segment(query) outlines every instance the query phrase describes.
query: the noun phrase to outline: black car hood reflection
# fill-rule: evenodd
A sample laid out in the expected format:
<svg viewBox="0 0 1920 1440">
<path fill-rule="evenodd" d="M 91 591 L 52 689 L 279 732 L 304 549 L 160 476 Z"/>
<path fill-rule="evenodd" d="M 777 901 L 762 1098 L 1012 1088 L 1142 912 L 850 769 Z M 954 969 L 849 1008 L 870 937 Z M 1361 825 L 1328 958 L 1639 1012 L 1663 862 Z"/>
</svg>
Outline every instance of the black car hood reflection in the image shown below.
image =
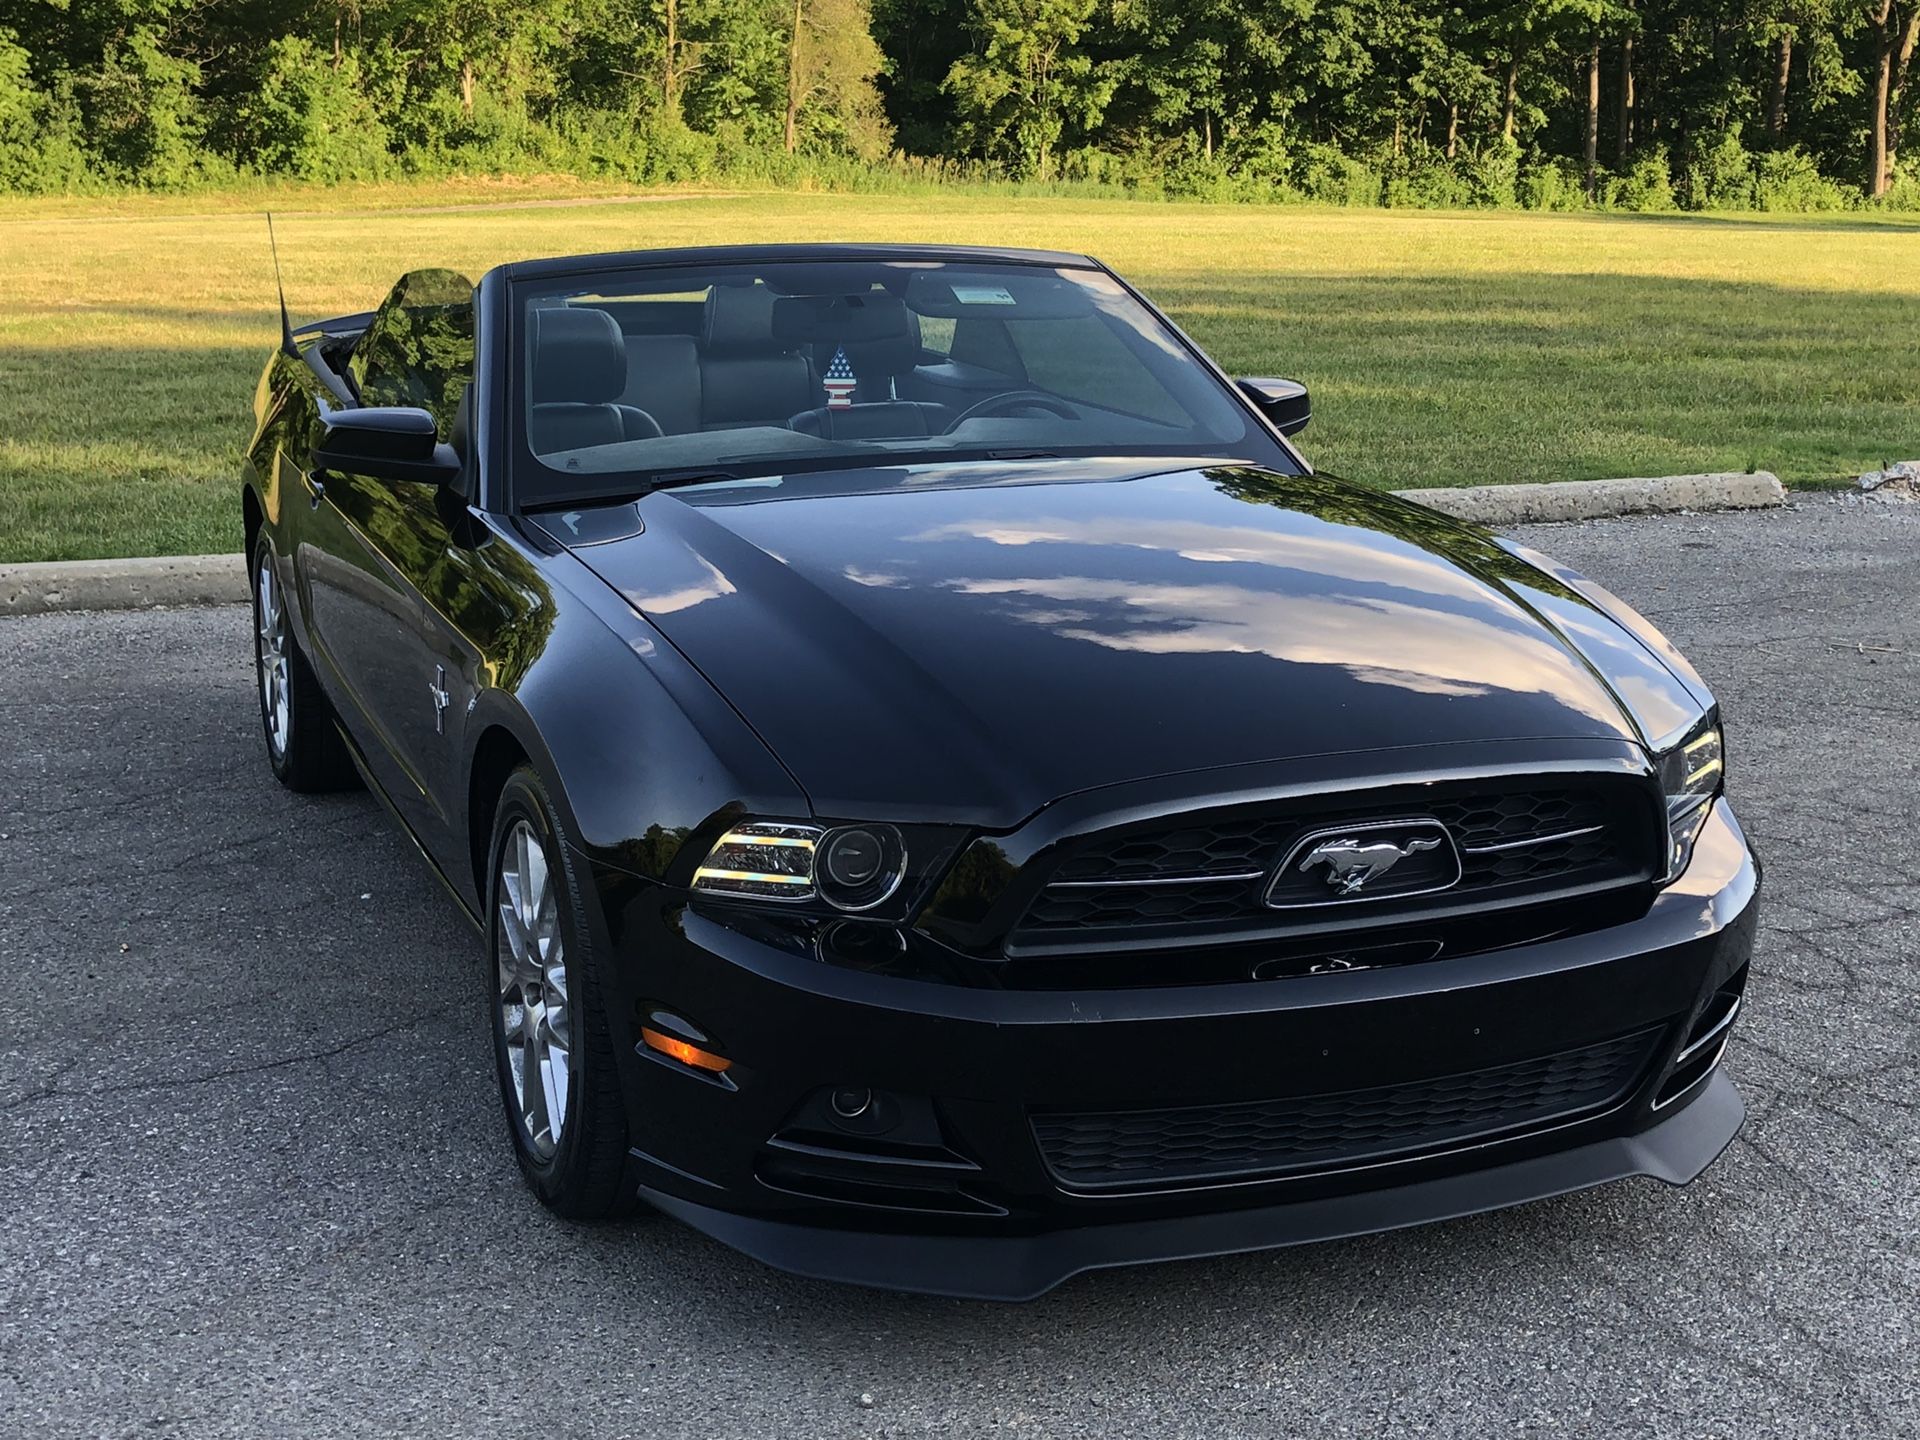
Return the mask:
<svg viewBox="0 0 1920 1440">
<path fill-rule="evenodd" d="M 1050 460 L 1042 464 L 873 470 L 655 493 L 639 504 L 643 530 L 574 551 L 687 655 L 782 759 L 822 815 L 1012 825 L 1053 799 L 1081 790 L 1175 772 L 1402 745 L 1556 738 L 1659 740 L 1699 713 L 1700 703 L 1637 639 L 1574 591 L 1471 526 L 1328 477 L 1292 477 L 1226 464 Z"/>
</svg>

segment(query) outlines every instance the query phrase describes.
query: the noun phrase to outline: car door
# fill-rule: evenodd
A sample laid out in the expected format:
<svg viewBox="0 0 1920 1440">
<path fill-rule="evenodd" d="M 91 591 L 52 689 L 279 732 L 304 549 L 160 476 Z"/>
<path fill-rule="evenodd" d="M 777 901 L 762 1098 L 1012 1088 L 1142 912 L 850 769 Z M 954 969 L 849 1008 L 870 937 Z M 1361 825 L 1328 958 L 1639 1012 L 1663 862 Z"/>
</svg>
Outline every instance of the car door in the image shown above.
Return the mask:
<svg viewBox="0 0 1920 1440">
<path fill-rule="evenodd" d="M 450 819 L 440 754 L 453 693 L 439 616 L 422 593 L 427 576 L 443 566 L 466 513 L 464 503 L 441 486 L 327 470 L 311 472 L 297 565 L 316 646 L 344 723 L 360 747 L 370 770 L 401 817 L 431 853 L 444 854 Z M 420 271 L 404 278 L 374 316 L 348 364 L 362 404 L 417 406 L 434 413 L 443 440 L 451 437 L 460 396 L 473 376 L 473 312 L 470 282 L 450 271 Z"/>
</svg>

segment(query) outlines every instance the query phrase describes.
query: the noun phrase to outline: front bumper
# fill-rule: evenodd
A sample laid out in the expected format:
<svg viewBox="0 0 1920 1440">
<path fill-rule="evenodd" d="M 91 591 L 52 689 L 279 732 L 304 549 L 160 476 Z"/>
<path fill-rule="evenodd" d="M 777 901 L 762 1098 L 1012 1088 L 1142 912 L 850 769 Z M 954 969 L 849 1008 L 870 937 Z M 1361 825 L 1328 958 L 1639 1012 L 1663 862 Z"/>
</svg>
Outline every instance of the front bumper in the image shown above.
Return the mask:
<svg viewBox="0 0 1920 1440">
<path fill-rule="evenodd" d="M 1759 869 L 1728 806 L 1717 803 L 1685 873 L 1633 921 L 1524 947 L 1368 970 L 1257 981 L 1090 991 L 1027 991 L 985 979 L 916 935 L 862 929 L 862 951 L 830 957 L 748 923 L 691 909 L 660 888 L 596 867 L 603 976 L 629 1103 L 635 1182 L 655 1206 L 764 1261 L 803 1274 L 882 1287 L 998 1299 L 1029 1298 L 1086 1269 L 1258 1249 L 1395 1228 L 1526 1202 L 1639 1174 L 1682 1185 L 1709 1166 L 1735 1134 L 1744 1113 L 1733 1084 L 1712 1067 L 1725 1036 L 1691 1073 L 1673 1064 L 1711 1018 L 1709 1006 L 1744 977 L 1757 917 Z M 1036 1138 L 1035 1115 L 1175 1109 L 1319 1097 L 1492 1071 L 1632 1035 L 1647 1035 L 1646 1057 L 1628 1087 L 1602 1104 L 1545 1123 L 1342 1164 L 1185 1183 L 1079 1186 L 1048 1163 Z M 835 1088 L 881 1091 L 925 1110 L 935 1133 L 903 1147 L 865 1137 L 822 1140 L 819 1101 Z M 690 1023 L 735 1065 L 719 1080 L 637 1045 L 639 1021 L 663 1011 Z"/>
</svg>

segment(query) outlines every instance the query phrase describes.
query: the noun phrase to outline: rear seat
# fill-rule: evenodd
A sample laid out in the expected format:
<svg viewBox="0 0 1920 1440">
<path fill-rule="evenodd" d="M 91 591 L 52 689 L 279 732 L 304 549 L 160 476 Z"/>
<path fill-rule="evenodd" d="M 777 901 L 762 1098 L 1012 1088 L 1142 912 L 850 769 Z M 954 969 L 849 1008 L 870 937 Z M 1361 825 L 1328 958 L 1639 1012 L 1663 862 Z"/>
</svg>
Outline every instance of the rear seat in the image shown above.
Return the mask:
<svg viewBox="0 0 1920 1440">
<path fill-rule="evenodd" d="M 784 425 L 794 412 L 819 404 L 823 394 L 811 362 L 801 350 L 776 342 L 773 332 L 773 293 L 758 283 L 750 286 L 717 285 L 710 291 L 701 312 L 701 338 L 675 334 L 627 334 L 627 379 L 621 402 L 651 415 L 666 435 L 753 424 Z"/>
<path fill-rule="evenodd" d="M 920 349 L 916 319 L 896 297 L 865 296 L 856 322 L 823 310 L 824 302 L 811 297 L 778 301 L 766 285 L 714 285 L 704 303 L 700 341 L 683 334 L 630 334 L 625 337 L 627 371 L 621 402 L 650 416 L 666 435 L 747 425 L 789 426 L 802 432 L 843 439 L 940 434 L 951 420 L 953 411 L 941 404 L 909 401 L 898 395 L 899 381 L 912 374 Z M 854 409 L 829 411 L 818 375 L 835 348 L 844 350 L 858 382 Z M 816 339 L 820 328 L 843 339 Z"/>
<path fill-rule="evenodd" d="M 622 402 L 651 414 L 666 435 L 687 433 L 701 429 L 701 376 L 698 347 L 692 337 L 679 335 L 628 335 L 625 340 L 627 359 L 627 380 Z"/>
</svg>

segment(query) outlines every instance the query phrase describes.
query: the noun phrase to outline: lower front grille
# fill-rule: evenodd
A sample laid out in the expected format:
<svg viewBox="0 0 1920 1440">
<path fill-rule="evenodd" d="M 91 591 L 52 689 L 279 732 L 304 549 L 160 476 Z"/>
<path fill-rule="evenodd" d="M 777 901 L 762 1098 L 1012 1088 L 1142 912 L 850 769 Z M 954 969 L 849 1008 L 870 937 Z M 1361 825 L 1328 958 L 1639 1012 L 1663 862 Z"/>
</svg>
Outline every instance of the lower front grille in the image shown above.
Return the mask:
<svg viewBox="0 0 1920 1440">
<path fill-rule="evenodd" d="M 1267 1102 L 1109 1113 L 1035 1114 L 1031 1124 L 1043 1155 L 1054 1175 L 1071 1189 L 1101 1189 L 1228 1181 L 1269 1175 L 1330 1170 L 1448 1148 L 1557 1124 L 1611 1107 L 1635 1087 L 1645 1068 L 1658 1031 L 1648 1031 L 1542 1058 L 1432 1080 Z"/>
</svg>

